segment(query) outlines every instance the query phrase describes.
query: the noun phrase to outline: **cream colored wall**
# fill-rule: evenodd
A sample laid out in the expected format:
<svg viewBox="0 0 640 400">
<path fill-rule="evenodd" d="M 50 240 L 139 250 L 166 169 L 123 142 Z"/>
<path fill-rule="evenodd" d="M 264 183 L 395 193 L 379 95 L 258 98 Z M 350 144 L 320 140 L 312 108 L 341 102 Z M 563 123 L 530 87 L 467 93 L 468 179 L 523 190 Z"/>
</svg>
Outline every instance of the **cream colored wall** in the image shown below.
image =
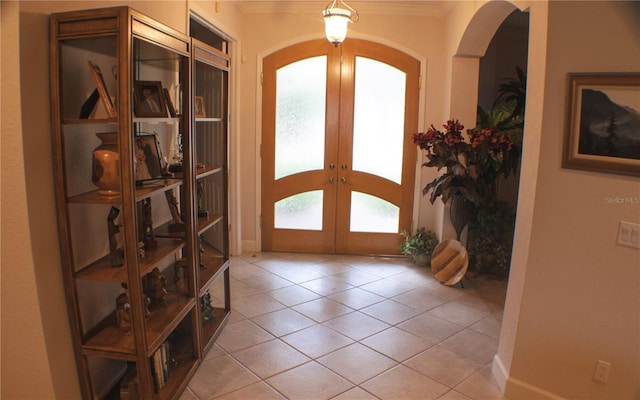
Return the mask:
<svg viewBox="0 0 640 400">
<path fill-rule="evenodd" d="M 49 14 L 54 12 L 122 5 L 128 5 L 186 34 L 189 5 L 183 1 L 160 2 L 140 1 L 96 2 L 2 1 L 2 257 L 2 376 L 1 398 L 14 399 L 76 399 L 80 397 L 66 309 L 59 256 L 53 185 L 50 135 L 48 34 Z M 200 13 L 209 19 L 224 18 L 230 30 L 240 31 L 236 8 L 224 5 L 219 13 L 201 6 Z"/>
<path fill-rule="evenodd" d="M 222 34 L 231 40 L 238 40 L 241 38 L 242 26 L 242 15 L 233 2 L 225 1 L 195 0 L 186 0 L 186 6 L 188 10 L 200 17 L 204 18 L 209 25 Z"/>
<path fill-rule="evenodd" d="M 2 383 L 0 398 L 18 398 L 15 394 L 22 393 L 21 398 L 32 399 L 53 398 L 54 383 L 49 369 L 49 359 L 46 352 L 46 341 L 38 296 L 36 294 L 36 274 L 32 250 L 33 246 L 28 225 L 27 191 L 25 180 L 23 149 L 27 144 L 22 142 L 22 134 L 20 80 L 19 6 L 17 2 L 0 2 L 2 50 L 0 87 L 2 87 L 0 102 L 2 134 L 1 139 L 1 212 L 2 216 L 1 243 L 2 270 L 1 287 L 2 346 L 1 357 L 2 366 L 0 379 Z"/>
<path fill-rule="evenodd" d="M 640 255 L 639 251 L 615 245 L 619 220 L 640 223 L 640 182 L 638 178 L 560 168 L 567 115 L 567 72 L 599 72 L 638 71 L 640 60 L 639 28 L 626 2 L 551 2 L 548 7 L 548 18 L 544 8 L 532 15 L 532 42 L 535 54 L 539 38 L 546 34 L 535 30 L 548 24 L 548 40 L 543 58 L 530 59 L 529 70 L 535 79 L 544 78 L 544 102 L 527 103 L 527 124 L 525 138 L 531 133 L 537 136 L 540 143 L 539 163 L 535 177 L 527 177 L 521 192 L 526 202 L 533 197 L 525 216 L 530 234 L 527 250 L 519 237 L 523 232 L 516 232 L 516 257 L 513 264 L 505 317 L 497 361 L 502 362 L 509 377 L 506 383 L 506 395 L 514 399 L 535 397 L 592 398 L 629 399 L 640 397 L 640 303 Z M 593 381 L 593 375 L 597 359 L 613 363 L 607 385 Z M 621 204 L 610 204 L 608 196 L 635 199 Z M 543 66 L 545 76 L 537 76 L 536 66 Z M 529 117 L 538 118 L 540 122 L 529 125 Z M 525 228 L 520 220 L 518 229 Z M 533 194 L 527 190 L 533 186 Z"/>
<path fill-rule="evenodd" d="M 638 397 L 639 312 L 638 307 L 638 252 L 614 245 L 618 220 L 638 221 L 638 205 L 606 205 L 605 196 L 640 197 L 637 178 L 568 170 L 560 168 L 565 114 L 565 76 L 568 71 L 609 71 L 638 69 L 637 26 L 626 20 L 625 4 L 592 3 L 583 11 L 580 4 L 560 2 L 548 4 L 534 1 L 532 7 L 530 57 L 527 131 L 522 176 L 525 184 L 520 197 L 515 249 L 498 359 L 503 365 L 509 395 L 529 394 L 536 388 L 568 397 Z M 53 206 L 47 96 L 31 97 L 21 122 L 18 118 L 20 93 L 41 93 L 48 88 L 46 26 L 49 12 L 93 7 L 94 2 L 20 2 L 21 65 L 7 63 L 7 54 L 18 54 L 15 8 L 2 1 L 2 287 L 2 398 L 76 398 L 78 389 L 71 353 L 61 280 Z M 256 143 L 259 138 L 257 68 L 258 57 L 293 41 L 322 37 L 322 22 L 314 15 L 281 16 L 247 15 L 242 18 L 216 18 L 232 24 L 243 40 L 237 46 L 247 60 L 238 67 L 242 75 L 239 131 L 242 181 L 243 240 L 256 242 Z M 451 79 L 450 48 L 455 47 L 466 25 L 455 21 L 468 21 L 482 2 L 465 2 L 457 6 L 446 20 L 417 17 L 382 20 L 382 16 L 364 16 L 358 24 L 350 26 L 355 35 L 370 38 L 383 37 L 427 58 L 424 126 L 447 118 Z M 134 7 L 184 32 L 188 6 L 183 2 L 139 2 Z M 613 363 L 609 385 L 599 385 L 591 381 L 596 358 Z M 23 77 L 20 90 L 15 86 L 19 67 Z M 237 15 L 222 2 L 220 11 Z M 421 209 L 421 218 L 432 212 L 430 206 Z M 199 8 L 212 13 L 206 2 Z"/>
<path fill-rule="evenodd" d="M 324 37 L 324 28 L 320 9 L 312 13 L 278 14 L 249 13 L 245 16 L 243 24 L 244 28 L 242 56 L 244 61 L 241 66 L 243 81 L 240 95 L 242 99 L 241 116 L 240 146 L 242 165 L 242 192 L 241 199 L 243 247 L 245 251 L 259 250 L 260 236 L 258 221 L 260 203 L 259 156 L 258 146 L 261 141 L 260 124 L 261 91 L 258 82 L 262 58 L 278 49 L 297 42 Z M 349 26 L 349 37 L 356 37 L 379 42 L 396 47 L 416 57 L 426 59 L 426 75 L 423 79 L 423 106 L 424 125 L 443 122 L 443 100 L 445 89 L 441 77 L 445 68 L 443 60 L 443 18 L 414 16 L 384 16 L 361 12 L 359 22 Z M 435 228 L 435 207 L 430 205 L 419 196 L 420 203 L 419 224 Z M 420 187 L 435 177 L 434 171 L 425 171 Z"/>
</svg>

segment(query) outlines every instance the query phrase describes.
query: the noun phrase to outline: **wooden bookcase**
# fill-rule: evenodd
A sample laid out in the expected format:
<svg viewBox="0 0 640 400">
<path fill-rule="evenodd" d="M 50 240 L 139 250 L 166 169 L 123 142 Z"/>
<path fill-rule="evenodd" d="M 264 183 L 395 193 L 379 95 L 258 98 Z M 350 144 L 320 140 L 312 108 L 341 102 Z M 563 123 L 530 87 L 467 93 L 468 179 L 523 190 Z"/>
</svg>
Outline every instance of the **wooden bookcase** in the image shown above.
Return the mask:
<svg viewBox="0 0 640 400">
<path fill-rule="evenodd" d="M 197 279 L 197 285 L 202 307 L 207 302 L 206 297 L 211 298 L 210 319 L 202 322 L 200 334 L 204 353 L 208 350 L 220 330 L 218 326 L 224 323 L 230 311 L 229 270 L 228 197 L 228 104 L 229 58 L 227 54 L 192 37 L 192 85 L 194 93 L 194 106 L 193 139 L 197 163 L 196 168 L 196 199 L 198 220 L 197 229 L 199 244 L 199 273 Z"/>
<path fill-rule="evenodd" d="M 230 312 L 229 285 L 227 154 L 228 56 L 192 42 L 191 38 L 126 7 L 117 7 L 52 14 L 50 28 L 52 126 L 58 222 L 64 280 L 81 390 L 84 399 L 111 398 L 177 399 L 225 323 Z M 193 106 L 196 94 L 203 100 L 209 117 L 196 117 Z M 142 101 L 149 93 L 157 106 L 146 109 Z M 198 73 L 203 65 L 216 71 Z"/>
</svg>

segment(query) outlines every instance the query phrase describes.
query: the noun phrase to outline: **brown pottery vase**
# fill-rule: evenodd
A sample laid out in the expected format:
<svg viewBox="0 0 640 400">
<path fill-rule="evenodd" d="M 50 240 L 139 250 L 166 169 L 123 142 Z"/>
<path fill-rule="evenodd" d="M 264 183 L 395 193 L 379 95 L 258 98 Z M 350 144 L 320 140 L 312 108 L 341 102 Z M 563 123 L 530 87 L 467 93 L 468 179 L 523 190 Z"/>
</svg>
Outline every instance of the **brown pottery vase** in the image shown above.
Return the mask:
<svg viewBox="0 0 640 400">
<path fill-rule="evenodd" d="M 96 135 L 103 142 L 93 150 L 93 158 L 92 183 L 98 187 L 98 194 L 108 196 L 120 195 L 120 158 L 118 148 L 118 136 L 117 132 L 96 133 Z"/>
</svg>

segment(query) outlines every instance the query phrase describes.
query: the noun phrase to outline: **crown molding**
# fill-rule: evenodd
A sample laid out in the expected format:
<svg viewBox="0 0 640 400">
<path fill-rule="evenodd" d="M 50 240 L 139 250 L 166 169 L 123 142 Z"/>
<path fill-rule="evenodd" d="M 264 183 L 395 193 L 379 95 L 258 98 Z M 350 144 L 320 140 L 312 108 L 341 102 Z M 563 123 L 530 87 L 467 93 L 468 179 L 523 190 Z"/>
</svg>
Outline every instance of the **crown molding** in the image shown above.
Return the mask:
<svg viewBox="0 0 640 400">
<path fill-rule="evenodd" d="M 423 16 L 442 17 L 446 16 L 455 5 L 454 1 L 440 0 L 392 1 L 386 0 L 354 1 L 346 2 L 352 7 L 357 10 L 360 15 L 373 14 Z M 243 14 L 270 14 L 279 13 L 283 14 L 304 13 L 316 13 L 321 12 L 329 2 L 312 0 L 308 1 L 301 0 L 297 1 L 283 0 L 279 1 L 269 0 L 237 0 L 233 2 Z"/>
</svg>

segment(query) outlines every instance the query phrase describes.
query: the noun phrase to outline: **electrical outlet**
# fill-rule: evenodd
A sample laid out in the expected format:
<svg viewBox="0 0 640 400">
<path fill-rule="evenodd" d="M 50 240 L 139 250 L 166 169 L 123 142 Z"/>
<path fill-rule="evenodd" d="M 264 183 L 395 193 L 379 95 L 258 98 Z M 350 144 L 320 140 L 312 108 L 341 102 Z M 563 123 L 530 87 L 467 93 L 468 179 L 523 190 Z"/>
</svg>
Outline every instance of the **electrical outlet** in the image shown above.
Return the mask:
<svg viewBox="0 0 640 400">
<path fill-rule="evenodd" d="M 633 223 L 624 221 L 620 221 L 617 240 L 617 244 L 623 246 L 630 247 L 636 249 L 640 249 L 640 225 Z"/>
<path fill-rule="evenodd" d="M 598 359 L 596 366 L 594 376 L 594 380 L 603 383 L 607 383 L 608 378 L 611 367 L 611 363 L 605 361 L 599 360 Z"/>
</svg>

